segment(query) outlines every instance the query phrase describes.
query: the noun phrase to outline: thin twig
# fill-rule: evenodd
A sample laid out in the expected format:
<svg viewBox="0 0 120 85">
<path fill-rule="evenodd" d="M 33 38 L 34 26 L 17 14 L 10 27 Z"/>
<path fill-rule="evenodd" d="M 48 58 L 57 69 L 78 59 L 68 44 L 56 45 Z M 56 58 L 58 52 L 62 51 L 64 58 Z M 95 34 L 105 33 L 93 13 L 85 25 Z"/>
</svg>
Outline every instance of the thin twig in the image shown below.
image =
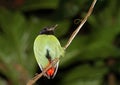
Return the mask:
<svg viewBox="0 0 120 85">
<path fill-rule="evenodd" d="M 28 81 L 27 85 L 32 85 L 40 78 L 44 75 L 46 71 L 55 65 L 59 60 L 59 58 L 57 58 L 53 60 L 50 65 L 39 74 L 35 76 L 35 77 Z"/>
<path fill-rule="evenodd" d="M 64 47 L 64 50 L 66 50 L 69 45 L 70 45 L 72 41 L 75 37 L 81 28 L 87 20 L 89 16 L 90 16 L 92 12 L 94 7 L 97 0 L 94 0 L 87 14 L 78 27 L 72 34 L 69 39 L 67 43 Z M 47 70 L 55 65 L 59 60 L 59 58 L 57 58 L 53 60 L 50 65 L 39 74 L 37 75 L 32 79 L 28 81 L 27 85 L 32 85 L 40 78 L 44 75 Z"/>
<path fill-rule="evenodd" d="M 94 7 L 97 0 L 94 0 L 93 3 L 92 3 L 90 8 L 89 9 L 88 13 L 87 14 L 78 27 L 72 34 L 67 43 L 64 47 L 65 50 L 71 43 L 79 31 L 87 20 L 89 16 L 90 16 L 92 12 Z"/>
</svg>

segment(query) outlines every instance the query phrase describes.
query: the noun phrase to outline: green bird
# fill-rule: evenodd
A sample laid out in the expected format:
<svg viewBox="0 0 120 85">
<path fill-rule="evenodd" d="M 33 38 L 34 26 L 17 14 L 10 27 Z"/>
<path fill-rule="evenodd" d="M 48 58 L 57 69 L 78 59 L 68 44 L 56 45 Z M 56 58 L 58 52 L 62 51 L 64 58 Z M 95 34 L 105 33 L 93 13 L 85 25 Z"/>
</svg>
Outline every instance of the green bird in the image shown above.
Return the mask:
<svg viewBox="0 0 120 85">
<path fill-rule="evenodd" d="M 34 52 L 36 60 L 39 66 L 42 71 L 51 64 L 52 61 L 56 58 L 61 58 L 59 57 L 64 56 L 64 50 L 62 46 L 61 48 L 61 45 L 59 41 L 54 35 L 54 30 L 57 26 L 56 24 L 55 26 L 47 27 L 44 28 L 36 38 L 34 42 Z M 44 76 L 46 76 L 48 79 L 53 78 L 54 78 L 54 77 L 56 74 L 58 68 L 59 62 L 59 60 L 55 66 L 50 68 L 51 69 L 48 69 Z"/>
</svg>

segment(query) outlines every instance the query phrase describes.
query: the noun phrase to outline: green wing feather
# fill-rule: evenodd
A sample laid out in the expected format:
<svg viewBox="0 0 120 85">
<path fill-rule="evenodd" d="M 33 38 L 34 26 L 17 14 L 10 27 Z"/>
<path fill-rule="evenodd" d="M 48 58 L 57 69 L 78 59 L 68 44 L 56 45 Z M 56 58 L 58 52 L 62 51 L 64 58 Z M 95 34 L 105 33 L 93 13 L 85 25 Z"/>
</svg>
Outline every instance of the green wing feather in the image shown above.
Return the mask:
<svg viewBox="0 0 120 85">
<path fill-rule="evenodd" d="M 47 50 L 49 50 L 49 52 L 51 59 L 52 60 L 58 57 L 58 58 L 62 56 L 64 56 L 64 50 L 61 46 L 57 38 L 53 35 L 38 35 L 34 42 L 34 49 L 35 57 L 40 67 L 44 68 L 49 65 L 49 61 L 46 56 Z"/>
</svg>

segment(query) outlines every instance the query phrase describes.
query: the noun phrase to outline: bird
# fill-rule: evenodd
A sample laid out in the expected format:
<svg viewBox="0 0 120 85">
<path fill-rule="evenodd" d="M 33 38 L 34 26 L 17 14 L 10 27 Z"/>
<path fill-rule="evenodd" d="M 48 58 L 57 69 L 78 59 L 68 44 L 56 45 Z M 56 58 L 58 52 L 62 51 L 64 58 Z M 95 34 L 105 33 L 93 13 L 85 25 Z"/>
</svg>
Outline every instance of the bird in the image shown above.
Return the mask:
<svg viewBox="0 0 120 85">
<path fill-rule="evenodd" d="M 33 50 L 34 48 L 34 54 L 37 62 L 41 70 L 42 71 L 48 67 L 52 62 L 55 58 L 59 58 L 64 56 L 65 52 L 64 48 L 62 47 L 59 41 L 55 35 L 54 36 L 54 31 L 57 26 L 58 25 L 54 25 L 54 26 L 45 27 L 40 31 L 39 35 L 35 38 L 34 43 Z M 50 79 L 54 78 L 56 74 L 58 69 L 60 59 L 56 64 L 47 70 L 44 75 L 45 76 L 49 79 Z"/>
</svg>

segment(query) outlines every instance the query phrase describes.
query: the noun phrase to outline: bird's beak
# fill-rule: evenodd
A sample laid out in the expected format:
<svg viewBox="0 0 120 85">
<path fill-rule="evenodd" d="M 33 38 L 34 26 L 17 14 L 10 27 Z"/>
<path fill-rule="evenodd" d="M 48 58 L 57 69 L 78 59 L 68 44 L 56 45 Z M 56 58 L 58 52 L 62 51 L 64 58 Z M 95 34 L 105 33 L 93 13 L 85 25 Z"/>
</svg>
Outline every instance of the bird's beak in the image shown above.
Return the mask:
<svg viewBox="0 0 120 85">
<path fill-rule="evenodd" d="M 48 30 L 54 31 L 55 29 L 58 25 L 57 24 L 53 26 Z"/>
</svg>

